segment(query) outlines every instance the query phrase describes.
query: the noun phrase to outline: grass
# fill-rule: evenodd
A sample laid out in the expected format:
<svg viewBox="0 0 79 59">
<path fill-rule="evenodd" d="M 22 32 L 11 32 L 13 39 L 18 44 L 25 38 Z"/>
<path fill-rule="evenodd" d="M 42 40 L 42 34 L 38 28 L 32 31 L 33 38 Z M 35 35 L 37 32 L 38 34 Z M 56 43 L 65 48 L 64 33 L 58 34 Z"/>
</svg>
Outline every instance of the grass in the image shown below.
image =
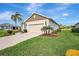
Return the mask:
<svg viewBox="0 0 79 59">
<path fill-rule="evenodd" d="M 7 31 L 5 30 L 0 30 L 0 37 L 6 36 Z"/>
<path fill-rule="evenodd" d="M 77 33 L 77 37 L 74 33 L 72 33 L 68 30 L 62 30 L 64 31 L 57 33 L 60 35 L 57 37 L 52 37 L 54 38 L 50 37 L 42 36 L 35 37 L 33 38 L 20 43 L 12 47 L 7 48 L 0 51 L 0 55 L 11 56 L 17 56 L 15 55 L 20 56 L 30 56 L 28 55 L 33 56 L 47 56 L 45 55 L 50 56 L 48 55 L 53 56 L 64 56 L 66 51 L 66 50 L 71 49 L 79 49 L 79 37 Z"/>
<path fill-rule="evenodd" d="M 18 30 L 0 30 L 0 37 L 2 37 L 6 36 L 13 35 L 18 32 L 20 32 Z M 10 33 L 12 31 L 11 35 Z"/>
</svg>

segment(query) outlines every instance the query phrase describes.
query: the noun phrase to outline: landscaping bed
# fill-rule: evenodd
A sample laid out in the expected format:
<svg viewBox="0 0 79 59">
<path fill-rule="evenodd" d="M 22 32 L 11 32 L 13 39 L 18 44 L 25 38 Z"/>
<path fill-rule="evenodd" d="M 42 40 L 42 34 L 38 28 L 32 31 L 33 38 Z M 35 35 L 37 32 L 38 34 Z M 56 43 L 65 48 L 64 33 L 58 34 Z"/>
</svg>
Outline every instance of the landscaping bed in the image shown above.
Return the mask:
<svg viewBox="0 0 79 59">
<path fill-rule="evenodd" d="M 42 36 L 52 37 L 56 37 L 60 36 L 56 33 L 53 33 L 49 34 L 43 34 L 39 36 Z"/>
</svg>

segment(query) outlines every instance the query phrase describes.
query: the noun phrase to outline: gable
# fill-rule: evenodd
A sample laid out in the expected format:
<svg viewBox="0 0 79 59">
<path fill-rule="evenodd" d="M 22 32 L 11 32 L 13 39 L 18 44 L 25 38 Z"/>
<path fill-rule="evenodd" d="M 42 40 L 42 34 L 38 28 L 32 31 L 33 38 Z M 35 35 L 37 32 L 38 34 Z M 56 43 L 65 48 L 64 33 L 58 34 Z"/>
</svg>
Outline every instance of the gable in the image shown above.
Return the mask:
<svg viewBox="0 0 79 59">
<path fill-rule="evenodd" d="M 47 18 L 42 16 L 34 13 L 30 18 L 25 21 L 27 22 L 39 20 L 49 19 Z"/>
<path fill-rule="evenodd" d="M 43 20 L 47 19 L 51 21 L 52 22 L 53 22 L 59 26 L 59 24 L 55 22 L 55 21 L 50 18 L 44 16 L 34 13 L 33 12 L 32 16 L 27 19 L 24 23 L 27 22 L 35 21 L 39 20 Z"/>
</svg>

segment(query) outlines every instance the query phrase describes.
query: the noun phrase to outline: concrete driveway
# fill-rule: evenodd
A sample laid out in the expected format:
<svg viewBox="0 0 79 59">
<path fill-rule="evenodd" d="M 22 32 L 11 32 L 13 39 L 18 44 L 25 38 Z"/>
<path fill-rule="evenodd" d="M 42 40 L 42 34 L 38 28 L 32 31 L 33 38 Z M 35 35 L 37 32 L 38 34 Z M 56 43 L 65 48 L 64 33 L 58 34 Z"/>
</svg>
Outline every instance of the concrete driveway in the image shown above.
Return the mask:
<svg viewBox="0 0 79 59">
<path fill-rule="evenodd" d="M 14 35 L 3 37 L 0 38 L 0 50 L 6 48 L 16 45 L 16 44 L 26 40 L 40 35 L 41 34 L 43 33 L 41 32 L 30 32 L 26 33 L 18 33 Z"/>
</svg>

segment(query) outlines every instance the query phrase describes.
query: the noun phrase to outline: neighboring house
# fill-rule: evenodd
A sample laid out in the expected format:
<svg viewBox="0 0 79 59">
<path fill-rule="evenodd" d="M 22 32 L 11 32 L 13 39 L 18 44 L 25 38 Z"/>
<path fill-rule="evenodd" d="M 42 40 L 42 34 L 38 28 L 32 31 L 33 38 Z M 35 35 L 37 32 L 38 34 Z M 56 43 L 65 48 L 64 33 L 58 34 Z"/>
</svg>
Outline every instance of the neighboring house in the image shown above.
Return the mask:
<svg viewBox="0 0 79 59">
<path fill-rule="evenodd" d="M 38 14 L 34 13 L 33 13 L 31 17 L 29 17 L 24 23 L 23 22 L 21 27 L 23 32 L 24 29 L 27 29 L 28 32 L 33 32 L 37 31 L 40 32 L 42 27 L 45 26 L 50 26 L 55 30 L 59 29 L 59 24 L 57 23 L 52 19 Z"/>
<path fill-rule="evenodd" d="M 6 23 L 4 24 L 0 24 L 0 29 L 5 30 L 12 30 L 17 29 L 19 28 L 11 24 Z"/>
<path fill-rule="evenodd" d="M 76 23 L 78 24 L 74 24 L 76 25 L 73 27 L 78 28 L 79 28 L 79 23 Z"/>
</svg>

